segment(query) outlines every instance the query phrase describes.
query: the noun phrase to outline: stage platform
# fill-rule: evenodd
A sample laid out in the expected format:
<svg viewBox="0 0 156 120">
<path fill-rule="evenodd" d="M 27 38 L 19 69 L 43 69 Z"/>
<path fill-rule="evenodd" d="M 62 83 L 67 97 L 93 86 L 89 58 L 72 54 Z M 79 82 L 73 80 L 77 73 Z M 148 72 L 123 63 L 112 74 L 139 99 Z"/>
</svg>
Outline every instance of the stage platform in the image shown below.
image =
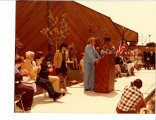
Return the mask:
<svg viewBox="0 0 156 120">
<path fill-rule="evenodd" d="M 132 81 L 138 78 L 142 80 L 143 82 L 143 88 L 142 86 L 141 91 L 143 94 L 145 99 L 148 100 L 155 89 L 155 74 L 156 76 L 155 70 L 144 70 L 143 67 L 141 71 L 135 71 L 135 76 L 117 78 L 115 84 L 115 89 L 113 92 L 109 93 L 96 93 L 93 91 L 88 92 L 84 91 L 83 84 L 83 83 L 78 84 L 67 88 L 68 89 L 68 93 L 64 97 L 60 99 L 56 102 L 53 102 L 53 100 L 49 98 L 48 99 L 48 94 L 46 97 L 42 94 L 35 96 L 34 97 L 34 102 L 36 105 L 32 107 L 32 110 L 27 112 L 28 113 L 99 113 L 112 114 L 110 113 L 116 114 L 116 109 L 115 111 L 116 106 L 119 101 L 123 90 L 125 86 L 129 86 L 131 81 Z M 15 107 L 16 113 L 21 112 L 22 112 L 19 108 Z"/>
</svg>

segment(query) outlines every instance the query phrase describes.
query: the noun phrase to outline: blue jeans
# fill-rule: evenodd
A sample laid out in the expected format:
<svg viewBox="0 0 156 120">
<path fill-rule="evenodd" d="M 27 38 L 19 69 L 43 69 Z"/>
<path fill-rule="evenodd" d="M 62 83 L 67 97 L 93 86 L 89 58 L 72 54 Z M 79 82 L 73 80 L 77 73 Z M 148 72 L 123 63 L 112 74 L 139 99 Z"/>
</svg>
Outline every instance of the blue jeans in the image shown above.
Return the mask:
<svg viewBox="0 0 156 120">
<path fill-rule="evenodd" d="M 51 83 L 48 79 L 45 79 L 37 77 L 36 84 L 37 85 L 41 87 L 47 91 L 49 95 L 50 98 L 54 98 L 57 93 L 54 89 Z"/>
<path fill-rule="evenodd" d="M 85 62 L 84 63 L 84 89 L 94 89 L 94 85 L 95 73 L 95 68 L 93 63 Z M 89 79 L 89 84 L 88 82 Z M 89 76 L 90 74 L 90 78 Z"/>
</svg>

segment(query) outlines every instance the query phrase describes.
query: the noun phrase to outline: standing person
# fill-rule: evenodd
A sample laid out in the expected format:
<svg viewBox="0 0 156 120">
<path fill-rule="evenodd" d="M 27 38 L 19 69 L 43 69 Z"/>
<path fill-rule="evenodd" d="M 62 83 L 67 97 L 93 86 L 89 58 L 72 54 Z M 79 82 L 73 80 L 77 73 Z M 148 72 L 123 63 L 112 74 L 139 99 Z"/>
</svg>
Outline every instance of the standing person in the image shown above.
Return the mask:
<svg viewBox="0 0 156 120">
<path fill-rule="evenodd" d="M 154 53 L 153 48 L 151 48 L 150 55 L 150 67 L 151 69 L 153 65 L 153 69 L 155 69 L 155 51 Z"/>
<path fill-rule="evenodd" d="M 112 45 L 111 52 L 110 54 L 116 54 L 115 49 L 114 45 L 113 47 Z"/>
<path fill-rule="evenodd" d="M 100 48 L 98 47 L 96 47 L 96 50 L 99 55 L 100 55 Z"/>
<path fill-rule="evenodd" d="M 71 46 L 70 53 L 71 59 L 73 62 L 73 69 L 78 69 L 77 57 L 76 54 L 77 56 L 77 51 L 74 46 L 72 48 Z"/>
<path fill-rule="evenodd" d="M 142 86 L 142 81 L 139 79 L 137 79 L 133 82 L 130 83 L 132 84 L 128 87 L 129 86 L 125 87 L 120 100 L 116 108 L 117 113 L 138 113 L 142 107 L 143 108 L 146 107 L 145 101 L 143 97 L 143 95 L 140 91 L 140 89 Z"/>
<path fill-rule="evenodd" d="M 144 59 L 145 65 L 145 69 L 146 71 L 146 67 L 149 71 L 150 58 L 150 54 L 149 49 L 147 46 L 146 49 L 144 52 Z"/>
<path fill-rule="evenodd" d="M 90 37 L 88 40 L 88 44 L 85 48 L 84 59 L 84 87 L 85 91 L 89 91 L 94 89 L 94 85 L 95 71 L 94 62 L 98 63 L 99 61 L 99 59 L 101 59 L 100 55 L 97 53 L 94 47 L 95 43 L 95 39 L 94 37 Z M 89 85 L 88 83 L 89 80 Z"/>
<path fill-rule="evenodd" d="M 56 74 L 60 74 L 61 73 L 64 77 L 67 76 L 67 66 L 66 61 L 70 60 L 69 59 L 69 54 L 67 49 L 68 45 L 66 43 L 62 43 L 60 46 L 59 50 L 57 50 L 54 56 L 54 66 L 56 69 Z"/>
<path fill-rule="evenodd" d="M 122 58 L 121 58 L 119 53 L 117 53 L 117 56 L 115 58 L 115 63 L 116 77 L 120 76 L 118 77 L 122 77 L 121 74 L 121 67 L 120 67 L 123 63 Z"/>
<path fill-rule="evenodd" d="M 54 66 L 56 69 L 56 75 L 58 75 L 58 77 L 61 73 L 61 77 L 62 75 L 65 79 L 64 80 L 64 87 L 65 91 L 67 91 L 66 86 L 67 71 L 67 65 L 66 61 L 70 60 L 69 59 L 69 53 L 67 49 L 68 45 L 66 43 L 62 43 L 60 46 L 59 50 L 56 51 L 54 58 Z"/>
<path fill-rule="evenodd" d="M 80 70 L 82 73 L 83 75 L 84 73 L 84 53 L 81 54 L 82 58 L 80 61 Z"/>
<path fill-rule="evenodd" d="M 19 72 L 18 68 L 21 67 L 21 66 L 24 61 L 21 57 L 17 56 L 19 57 L 16 57 L 15 62 L 15 82 L 16 80 L 15 85 L 15 95 L 17 94 L 21 94 L 23 93 L 21 100 L 19 100 L 16 104 L 20 109 L 24 109 L 22 107 L 22 103 L 25 111 L 31 110 L 32 103 L 33 99 L 34 91 L 32 87 L 30 86 L 23 85 L 21 82 L 23 80 L 23 76 L 28 74 L 29 73 L 25 70 L 20 70 Z M 17 82 L 18 80 L 18 84 Z"/>
<path fill-rule="evenodd" d="M 105 53 L 106 55 L 107 53 L 106 46 L 103 46 L 103 48 L 100 52 L 101 57 L 103 57 Z"/>
<path fill-rule="evenodd" d="M 137 63 L 139 71 L 140 70 L 142 66 L 142 57 L 140 53 L 137 58 Z"/>
</svg>

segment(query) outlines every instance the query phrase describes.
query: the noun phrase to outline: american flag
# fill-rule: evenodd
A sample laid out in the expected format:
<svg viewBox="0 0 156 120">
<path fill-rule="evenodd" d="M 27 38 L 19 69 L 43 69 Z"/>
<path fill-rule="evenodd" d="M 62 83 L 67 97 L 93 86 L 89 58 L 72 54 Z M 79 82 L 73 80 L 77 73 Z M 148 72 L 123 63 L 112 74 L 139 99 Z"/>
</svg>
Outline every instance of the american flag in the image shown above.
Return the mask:
<svg viewBox="0 0 156 120">
<path fill-rule="evenodd" d="M 120 55 L 120 56 L 124 53 L 125 49 L 125 41 L 121 41 L 121 42 L 117 51 L 117 53 L 121 54 Z"/>
<path fill-rule="evenodd" d="M 120 55 L 120 56 L 124 53 L 125 49 L 125 44 L 124 35 L 124 31 L 123 34 L 121 42 L 117 51 L 117 53 L 121 54 Z"/>
</svg>

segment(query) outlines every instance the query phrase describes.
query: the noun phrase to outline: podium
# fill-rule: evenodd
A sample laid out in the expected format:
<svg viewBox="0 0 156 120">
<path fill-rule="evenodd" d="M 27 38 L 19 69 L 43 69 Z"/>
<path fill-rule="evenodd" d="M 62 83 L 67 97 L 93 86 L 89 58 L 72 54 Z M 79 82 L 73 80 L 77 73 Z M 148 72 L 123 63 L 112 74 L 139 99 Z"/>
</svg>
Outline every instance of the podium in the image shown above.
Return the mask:
<svg viewBox="0 0 156 120">
<path fill-rule="evenodd" d="M 95 83 L 94 90 L 95 92 L 108 93 L 114 90 L 115 73 L 115 54 L 105 54 L 103 58 L 99 60 L 99 62 L 97 65 L 95 62 Z"/>
</svg>

